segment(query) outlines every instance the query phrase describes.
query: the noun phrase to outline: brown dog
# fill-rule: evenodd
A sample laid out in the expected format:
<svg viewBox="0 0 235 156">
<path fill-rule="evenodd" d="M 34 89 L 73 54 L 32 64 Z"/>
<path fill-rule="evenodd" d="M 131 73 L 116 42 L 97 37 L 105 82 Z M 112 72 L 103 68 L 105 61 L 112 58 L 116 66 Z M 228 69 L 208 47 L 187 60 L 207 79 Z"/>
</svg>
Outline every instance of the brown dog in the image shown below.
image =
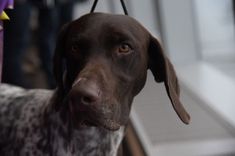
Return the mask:
<svg viewBox="0 0 235 156">
<path fill-rule="evenodd" d="M 24 95 L 21 101 L 23 108 L 33 107 L 38 114 L 32 122 L 17 121 L 23 125 L 15 124 L 10 125 L 12 136 L 4 139 L 4 131 L 0 130 L 0 135 L 3 139 L 0 142 L 0 155 L 15 156 L 16 153 L 22 156 L 28 153 L 37 153 L 33 156 L 45 155 L 62 156 L 66 155 L 77 156 L 115 156 L 124 134 L 124 128 L 128 121 L 133 99 L 141 90 L 145 83 L 148 69 L 151 70 L 157 82 L 164 82 L 167 93 L 176 112 L 182 121 L 188 125 L 190 118 L 179 100 L 179 88 L 176 75 L 172 65 L 169 60 L 165 55 L 158 40 L 151 35 L 142 25 L 132 18 L 122 15 L 115 15 L 100 13 L 92 13 L 84 16 L 66 25 L 60 33 L 58 38 L 54 61 L 54 70 L 58 86 L 52 97 L 48 92 L 19 90 L 4 86 L 0 87 L 2 97 L 11 96 L 0 102 L 0 114 L 11 114 L 5 111 L 15 111 L 20 110 L 17 115 L 21 116 L 25 115 L 29 118 L 34 118 L 33 113 L 26 112 L 28 109 L 10 108 L 12 110 L 2 109 L 10 104 L 20 102 L 18 95 L 19 92 Z M 12 121 L 11 117 L 0 118 L 0 126 L 4 128 L 9 128 L 9 125 L 6 126 L 7 121 Z M 32 127 L 27 130 L 27 134 L 23 132 L 24 127 Z M 22 133 L 16 133 L 21 126 Z M 38 104 L 32 106 L 32 100 Z M 13 148 L 16 152 L 9 152 Z M 22 135 L 26 137 L 19 137 L 17 134 Z M 43 95 L 43 98 L 35 98 Z M 24 146 L 19 142 L 25 142 Z M 15 90 L 9 92 L 5 90 Z M 23 119 L 18 117 L 18 121 Z M 8 142 L 9 138 L 12 142 Z"/>
</svg>

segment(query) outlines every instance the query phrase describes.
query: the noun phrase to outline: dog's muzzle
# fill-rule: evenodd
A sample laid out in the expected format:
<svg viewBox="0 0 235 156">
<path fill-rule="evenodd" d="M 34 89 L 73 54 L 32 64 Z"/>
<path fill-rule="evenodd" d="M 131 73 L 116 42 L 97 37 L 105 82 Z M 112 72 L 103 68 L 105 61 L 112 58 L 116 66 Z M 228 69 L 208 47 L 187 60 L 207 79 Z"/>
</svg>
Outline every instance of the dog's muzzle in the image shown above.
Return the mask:
<svg viewBox="0 0 235 156">
<path fill-rule="evenodd" d="M 73 122 L 76 126 L 76 127 L 85 126 L 100 126 L 106 129 L 112 130 L 116 130 L 120 128 L 120 124 L 116 121 L 111 119 L 112 115 L 113 112 L 104 104 L 102 97 L 102 93 L 99 86 L 93 81 L 85 78 L 78 78 L 73 84 L 70 92 L 69 93 L 69 106 Z"/>
</svg>

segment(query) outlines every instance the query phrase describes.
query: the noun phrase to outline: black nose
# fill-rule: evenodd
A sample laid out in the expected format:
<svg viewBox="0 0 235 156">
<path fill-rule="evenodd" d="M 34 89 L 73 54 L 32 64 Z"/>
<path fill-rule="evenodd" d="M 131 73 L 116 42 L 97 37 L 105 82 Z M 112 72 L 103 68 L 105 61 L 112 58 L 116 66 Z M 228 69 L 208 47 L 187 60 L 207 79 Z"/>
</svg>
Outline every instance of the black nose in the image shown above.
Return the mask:
<svg viewBox="0 0 235 156">
<path fill-rule="evenodd" d="M 94 81 L 83 79 L 80 80 L 74 84 L 71 90 L 70 97 L 73 104 L 77 105 L 78 109 L 83 110 L 87 108 L 88 107 L 94 106 L 98 104 L 100 100 L 100 90 L 96 83 Z"/>
</svg>

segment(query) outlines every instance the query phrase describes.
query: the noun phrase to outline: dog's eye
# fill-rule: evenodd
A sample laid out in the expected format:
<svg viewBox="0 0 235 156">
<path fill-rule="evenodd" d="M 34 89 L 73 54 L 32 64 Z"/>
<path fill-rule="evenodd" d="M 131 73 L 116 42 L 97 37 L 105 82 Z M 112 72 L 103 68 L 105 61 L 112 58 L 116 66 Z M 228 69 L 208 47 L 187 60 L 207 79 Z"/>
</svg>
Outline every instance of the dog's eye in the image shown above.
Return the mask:
<svg viewBox="0 0 235 156">
<path fill-rule="evenodd" d="M 129 53 L 131 50 L 131 48 L 129 44 L 125 43 L 124 43 L 120 45 L 118 51 L 120 53 Z"/>
<path fill-rule="evenodd" d="M 77 52 L 79 48 L 78 45 L 72 45 L 71 49 L 73 53 L 74 52 Z"/>
</svg>

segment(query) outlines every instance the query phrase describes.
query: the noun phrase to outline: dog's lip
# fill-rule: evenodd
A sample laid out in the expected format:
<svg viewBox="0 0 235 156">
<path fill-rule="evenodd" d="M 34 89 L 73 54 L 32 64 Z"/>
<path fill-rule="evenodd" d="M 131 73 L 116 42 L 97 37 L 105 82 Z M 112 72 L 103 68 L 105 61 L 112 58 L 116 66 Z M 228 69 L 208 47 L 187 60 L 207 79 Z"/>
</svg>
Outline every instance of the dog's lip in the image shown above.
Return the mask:
<svg viewBox="0 0 235 156">
<path fill-rule="evenodd" d="M 102 127 L 103 127 L 103 128 L 111 131 L 115 131 L 119 129 L 122 126 L 119 123 L 113 120 L 109 119 L 103 119 L 99 120 L 95 119 L 91 119 L 88 117 L 84 117 L 84 119 L 82 120 L 75 120 L 75 122 L 79 129 L 79 127 Z"/>
<path fill-rule="evenodd" d="M 95 126 L 96 128 L 97 124 L 88 120 L 84 120 L 79 123 L 79 127 L 94 127 Z"/>
<path fill-rule="evenodd" d="M 104 128 L 110 130 L 110 131 L 114 131 L 118 130 L 121 126 L 120 123 L 117 122 L 113 120 L 109 119 L 105 119 L 100 125 Z"/>
<path fill-rule="evenodd" d="M 70 107 L 71 119 L 75 124 L 76 125 L 79 127 L 103 127 L 103 128 L 111 131 L 115 131 L 119 129 L 121 126 L 121 124 L 116 121 L 112 119 L 108 118 L 97 117 L 97 113 L 95 116 L 95 114 L 85 110 L 80 110 L 82 109 L 75 111 L 76 110 L 72 107 L 71 103 L 69 109 Z"/>
<path fill-rule="evenodd" d="M 114 121 L 109 119 L 105 119 L 107 120 L 97 121 L 85 120 L 79 124 L 81 125 L 79 126 L 85 127 L 83 126 L 90 127 L 103 127 L 103 128 L 111 131 L 115 131 L 119 129 L 121 126 L 121 125 Z"/>
</svg>

